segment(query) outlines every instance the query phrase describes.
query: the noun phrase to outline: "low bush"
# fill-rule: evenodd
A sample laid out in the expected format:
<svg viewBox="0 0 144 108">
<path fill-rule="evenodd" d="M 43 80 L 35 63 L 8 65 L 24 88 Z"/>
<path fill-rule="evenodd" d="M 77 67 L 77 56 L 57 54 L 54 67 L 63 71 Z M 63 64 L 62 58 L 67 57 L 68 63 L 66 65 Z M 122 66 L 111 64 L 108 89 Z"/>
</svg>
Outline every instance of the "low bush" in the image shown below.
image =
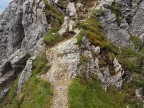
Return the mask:
<svg viewBox="0 0 144 108">
<path fill-rule="evenodd" d="M 42 54 L 34 61 L 33 66 L 33 75 L 44 73 L 45 73 L 49 70 L 50 66 L 46 63 L 48 63 L 46 56 L 47 55 L 43 52 L 44 53 L 40 53 Z"/>
<path fill-rule="evenodd" d="M 46 36 L 44 36 L 44 41 L 46 45 L 50 47 L 54 45 L 60 41 L 60 37 L 57 32 L 52 32 L 54 31 L 49 30 Z"/>
</svg>

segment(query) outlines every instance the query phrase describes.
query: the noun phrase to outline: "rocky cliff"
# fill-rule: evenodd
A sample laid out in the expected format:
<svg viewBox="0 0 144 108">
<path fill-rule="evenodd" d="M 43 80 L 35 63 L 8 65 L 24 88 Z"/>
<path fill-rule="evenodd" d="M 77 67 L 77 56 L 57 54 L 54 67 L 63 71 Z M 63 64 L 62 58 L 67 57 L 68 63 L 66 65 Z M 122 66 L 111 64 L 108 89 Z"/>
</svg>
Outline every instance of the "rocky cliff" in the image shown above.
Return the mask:
<svg viewBox="0 0 144 108">
<path fill-rule="evenodd" d="M 12 106 L 15 99 L 21 101 L 14 107 L 24 107 L 24 105 L 29 105 L 29 103 L 24 104 L 26 97 L 24 94 L 25 88 L 29 88 L 29 86 L 37 87 L 37 83 L 42 81 L 39 81 L 33 85 L 26 86 L 29 79 L 35 79 L 44 80 L 51 84 L 53 93 L 50 106 L 53 108 L 69 108 L 69 87 L 74 79 L 81 78 L 87 82 L 87 81 L 96 79 L 96 82 L 100 81 L 103 91 L 107 92 L 108 88 L 112 86 L 117 89 L 126 92 L 131 99 L 122 106 L 127 108 L 142 107 L 143 97 L 143 82 L 144 78 L 143 74 L 144 54 L 144 46 L 143 42 L 144 34 L 144 24 L 143 20 L 144 16 L 144 0 L 71 0 L 13 0 L 5 11 L 0 16 L 0 57 L 0 92 L 1 104 L 4 108 Z M 8 97 L 12 90 L 15 81 L 16 83 L 16 88 L 12 97 L 8 102 Z M 127 92 L 131 90 L 133 94 Z M 35 104 L 37 108 L 41 103 L 39 105 Z M 136 102 L 134 105 L 131 103 Z M 42 56 L 42 52 L 45 54 Z"/>
<path fill-rule="evenodd" d="M 15 76 L 19 74 L 25 66 L 26 64 L 27 59 L 29 59 L 29 55 L 34 56 L 38 56 L 38 55 L 44 48 L 43 37 L 45 33 L 46 33 L 48 29 L 48 25 L 46 17 L 43 11 L 44 7 L 45 9 L 45 5 L 43 2 L 30 0 L 32 1 L 24 0 L 26 1 L 20 0 L 15 0 L 11 2 L 9 6 L 3 13 L 0 17 L 0 32 L 1 42 L 0 46 L 1 50 L 1 54 L 0 58 L 1 58 L 0 64 L 1 68 L 1 76 L 0 80 L 2 86 L 4 83 L 4 87 L 5 88 L 1 87 L 1 94 L 2 96 L 4 91 L 5 93 L 10 86 L 10 84 Z M 31 54 L 34 53 L 34 55 Z"/>
</svg>

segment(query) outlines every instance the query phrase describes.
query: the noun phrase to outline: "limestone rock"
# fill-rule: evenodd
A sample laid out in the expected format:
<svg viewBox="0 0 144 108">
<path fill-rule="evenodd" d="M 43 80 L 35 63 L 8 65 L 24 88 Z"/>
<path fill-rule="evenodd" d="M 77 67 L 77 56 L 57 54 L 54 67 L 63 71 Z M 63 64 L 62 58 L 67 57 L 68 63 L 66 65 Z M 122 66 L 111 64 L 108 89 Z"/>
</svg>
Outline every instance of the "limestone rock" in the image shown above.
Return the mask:
<svg viewBox="0 0 144 108">
<path fill-rule="evenodd" d="M 142 38 L 144 35 L 143 33 L 144 29 L 144 16 L 143 18 L 144 14 L 144 11 L 143 13 L 144 7 L 144 1 L 143 0 L 139 3 L 141 4 L 139 5 L 137 10 L 135 14 L 132 19 L 132 24 L 131 22 L 129 31 L 131 34 L 131 35 Z"/>
<path fill-rule="evenodd" d="M 70 17 L 74 16 L 75 14 L 76 16 L 76 10 L 74 2 L 69 2 L 68 7 L 67 5 L 67 10 Z"/>
<path fill-rule="evenodd" d="M 64 22 L 61 27 L 61 28 L 58 33 L 59 33 L 59 34 L 61 37 L 64 33 L 73 31 L 73 28 L 76 26 L 77 22 L 77 17 L 76 8 L 74 4 L 74 2 L 69 2 L 69 3 L 66 10 L 68 15 L 64 17 Z M 73 19 L 74 17 L 75 19 L 76 20 Z"/>
<path fill-rule="evenodd" d="M 135 91 L 137 97 L 143 102 L 143 107 L 144 105 L 144 88 L 142 87 L 138 89 Z"/>
<path fill-rule="evenodd" d="M 58 33 L 59 33 L 61 37 L 64 33 L 71 33 L 71 35 L 76 34 L 71 38 L 69 38 L 60 42 L 56 45 L 48 49 L 46 53 L 48 61 L 51 67 L 47 73 L 47 78 L 54 87 L 55 95 L 54 93 L 53 105 L 60 108 L 60 105 L 56 102 L 62 102 L 63 106 L 66 108 L 68 107 L 68 101 L 67 97 L 68 87 L 70 83 L 71 78 L 74 78 L 79 75 L 83 76 L 89 80 L 91 74 L 96 75 L 101 82 L 103 87 L 106 91 L 108 86 L 112 85 L 118 88 L 121 88 L 123 83 L 123 76 L 125 72 L 122 66 L 116 58 L 111 60 L 111 64 L 106 63 L 100 67 L 100 59 L 102 59 L 101 54 L 103 50 L 98 46 L 92 44 L 87 36 L 84 35 L 80 46 L 77 45 L 77 37 L 81 31 L 77 26 L 78 22 L 81 23 L 91 17 L 91 16 L 96 9 L 101 9 L 105 13 L 97 19 L 101 22 L 102 29 L 106 36 L 112 43 L 116 45 L 121 49 L 127 47 L 133 47 L 133 44 L 131 40 L 131 35 L 141 38 L 144 37 L 144 0 L 99 0 L 96 5 L 92 8 L 88 7 L 81 3 L 84 0 L 78 1 L 75 5 L 74 0 L 63 0 L 70 3 L 65 7 L 60 7 L 60 4 L 58 0 L 48 0 L 51 5 L 55 5 L 65 16 L 64 21 Z M 4 96 L 9 89 L 13 81 L 13 78 L 19 74 L 20 76 L 18 82 L 18 94 L 21 92 L 23 84 L 32 74 L 32 64 L 36 57 L 45 49 L 45 45 L 43 41 L 43 37 L 51 26 L 51 24 L 48 24 L 46 16 L 44 12 L 45 8 L 44 2 L 39 0 L 13 0 L 5 11 L 0 16 L 0 68 L 0 99 Z M 111 5 L 115 3 L 118 4 L 117 8 L 121 11 L 120 16 L 116 16 L 116 13 L 110 9 L 105 5 Z M 136 90 L 137 97 L 143 101 L 143 89 L 139 88 L 141 89 Z M 118 17 L 122 18 L 120 22 L 117 21 Z M 19 69 L 22 70 L 21 75 Z M 110 71 L 114 71 L 113 75 Z M 1 86 L 1 85 L 5 84 L 5 87 Z"/>
<path fill-rule="evenodd" d="M 17 94 L 21 93 L 23 83 L 29 79 L 32 74 L 32 66 L 33 62 L 35 59 L 35 57 L 31 57 L 30 59 L 29 57 L 29 61 L 28 59 L 25 67 L 22 72 L 18 81 L 18 85 Z"/>
<path fill-rule="evenodd" d="M 104 30 L 105 34 L 110 41 L 116 45 L 120 47 L 132 47 L 133 45 L 133 43 L 131 41 L 130 36 L 127 30 L 125 29 L 123 29 L 118 26 L 116 20 L 115 22 L 116 18 L 115 14 L 111 13 L 112 12 L 108 9 L 105 10 L 105 15 L 100 17 L 100 21 Z"/>
<path fill-rule="evenodd" d="M 0 55 L 0 69 L 1 81 L 6 84 L 4 85 L 6 86 L 10 85 L 13 81 L 14 77 L 19 73 L 18 68 L 20 69 L 24 66 L 27 59 L 27 54 L 33 54 L 34 51 L 36 56 L 38 56 L 40 52 L 45 48 L 41 39 L 47 32 L 48 28 L 47 20 L 44 11 L 45 5 L 43 1 L 35 0 L 13 0 L 8 7 L 0 16 Z M 10 69 L 6 70 L 3 66 L 7 65 L 8 62 L 9 64 Z M 1 87 L 0 92 L 4 90 Z"/>
</svg>

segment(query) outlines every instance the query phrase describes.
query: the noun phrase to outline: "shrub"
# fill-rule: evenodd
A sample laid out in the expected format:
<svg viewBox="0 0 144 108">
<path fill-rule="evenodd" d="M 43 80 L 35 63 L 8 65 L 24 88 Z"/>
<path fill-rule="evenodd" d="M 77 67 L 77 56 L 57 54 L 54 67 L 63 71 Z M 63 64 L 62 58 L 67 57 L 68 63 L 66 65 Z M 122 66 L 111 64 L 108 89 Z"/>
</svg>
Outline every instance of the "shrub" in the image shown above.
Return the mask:
<svg viewBox="0 0 144 108">
<path fill-rule="evenodd" d="M 79 35 L 78 37 L 77 35 L 77 42 L 76 45 L 77 43 L 80 47 L 83 37 L 83 35 Z"/>
<path fill-rule="evenodd" d="M 45 73 L 49 70 L 50 66 L 46 63 L 48 63 L 46 56 L 47 55 L 43 52 L 44 53 L 40 53 L 42 54 L 34 61 L 33 66 L 33 75 L 38 74 Z"/>
<path fill-rule="evenodd" d="M 137 49 L 141 46 L 139 45 L 142 45 L 142 40 L 137 37 L 133 36 L 131 36 L 131 39 L 134 45 L 134 48 Z"/>
<path fill-rule="evenodd" d="M 45 37 L 44 35 L 44 41 L 47 46 L 52 46 L 56 44 L 56 43 L 60 41 L 60 35 L 59 37 L 58 32 L 54 32 L 51 30 L 50 29 Z"/>
</svg>

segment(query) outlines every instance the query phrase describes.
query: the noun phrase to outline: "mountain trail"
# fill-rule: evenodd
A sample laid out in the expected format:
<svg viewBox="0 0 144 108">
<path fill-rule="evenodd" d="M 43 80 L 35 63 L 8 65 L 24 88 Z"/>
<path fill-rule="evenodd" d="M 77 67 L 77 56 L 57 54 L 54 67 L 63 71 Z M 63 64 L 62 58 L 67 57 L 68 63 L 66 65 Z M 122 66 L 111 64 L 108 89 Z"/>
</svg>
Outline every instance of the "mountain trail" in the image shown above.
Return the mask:
<svg viewBox="0 0 144 108">
<path fill-rule="evenodd" d="M 48 79 L 51 84 L 53 87 L 53 97 L 52 101 L 51 108 L 68 108 L 68 88 L 70 84 L 71 81 L 70 80 L 67 75 L 67 73 L 60 71 L 54 71 L 46 74 L 48 74 Z"/>
</svg>

